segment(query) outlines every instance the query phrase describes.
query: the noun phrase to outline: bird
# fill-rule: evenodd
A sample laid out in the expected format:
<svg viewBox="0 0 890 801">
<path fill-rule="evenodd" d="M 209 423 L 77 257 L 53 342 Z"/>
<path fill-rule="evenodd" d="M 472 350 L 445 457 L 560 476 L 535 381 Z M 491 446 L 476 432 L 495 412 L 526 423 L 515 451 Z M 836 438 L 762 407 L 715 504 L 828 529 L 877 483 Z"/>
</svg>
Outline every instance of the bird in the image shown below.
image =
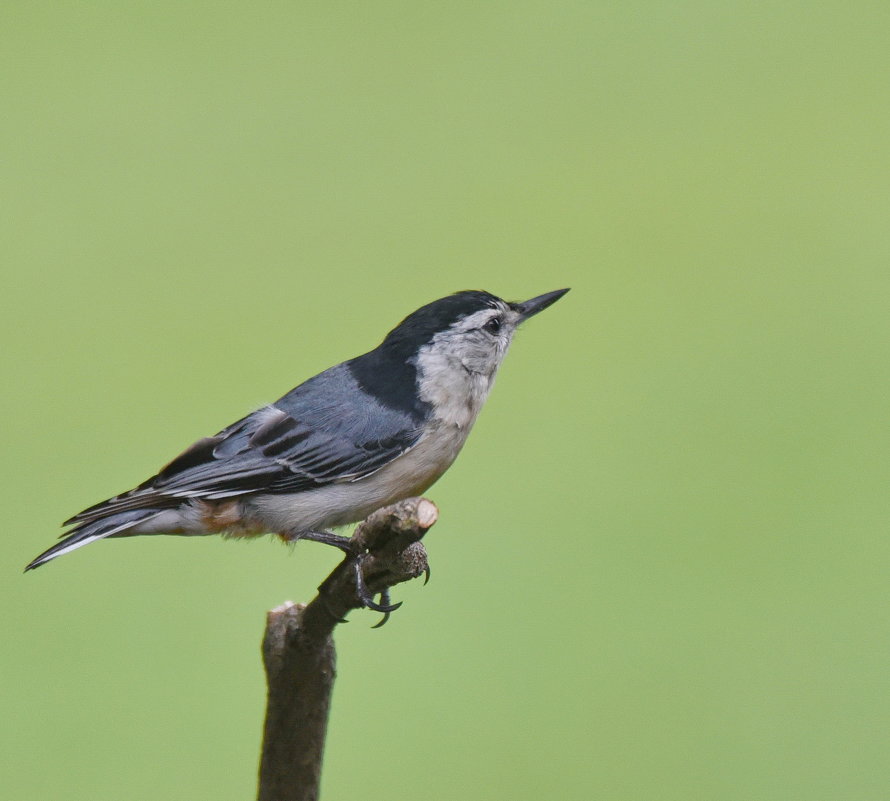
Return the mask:
<svg viewBox="0 0 890 801">
<path fill-rule="evenodd" d="M 62 525 L 70 526 L 57 543 L 27 564 L 26 572 L 97 540 L 152 534 L 254 536 L 272 532 L 287 542 L 307 540 L 331 544 L 349 553 L 349 538 L 329 530 L 360 521 L 377 509 L 426 491 L 451 466 L 467 439 L 519 325 L 555 303 L 570 290 L 561 289 L 521 302 L 508 302 L 483 290 L 463 290 L 421 306 L 391 330 L 377 348 L 316 374 L 275 401 L 243 417 L 212 436 L 201 438 L 137 487 L 82 510 Z M 385 612 L 395 607 L 375 603 L 360 586 L 359 593 L 365 605 Z"/>
</svg>

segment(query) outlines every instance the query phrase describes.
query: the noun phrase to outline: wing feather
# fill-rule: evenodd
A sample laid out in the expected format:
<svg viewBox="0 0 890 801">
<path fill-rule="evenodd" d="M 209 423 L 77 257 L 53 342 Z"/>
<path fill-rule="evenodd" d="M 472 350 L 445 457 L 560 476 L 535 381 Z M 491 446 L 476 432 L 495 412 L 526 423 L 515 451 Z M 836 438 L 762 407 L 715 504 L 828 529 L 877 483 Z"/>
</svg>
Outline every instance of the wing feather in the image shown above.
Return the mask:
<svg viewBox="0 0 890 801">
<path fill-rule="evenodd" d="M 67 523 L 86 523 L 116 512 L 136 509 L 173 507 L 190 498 L 220 499 L 255 493 L 298 493 L 336 482 L 361 480 L 410 449 L 420 438 L 423 419 L 382 406 L 361 391 L 346 365 L 338 365 L 297 387 L 274 404 L 239 420 L 216 435 L 200 439 L 139 487 L 81 512 Z"/>
</svg>

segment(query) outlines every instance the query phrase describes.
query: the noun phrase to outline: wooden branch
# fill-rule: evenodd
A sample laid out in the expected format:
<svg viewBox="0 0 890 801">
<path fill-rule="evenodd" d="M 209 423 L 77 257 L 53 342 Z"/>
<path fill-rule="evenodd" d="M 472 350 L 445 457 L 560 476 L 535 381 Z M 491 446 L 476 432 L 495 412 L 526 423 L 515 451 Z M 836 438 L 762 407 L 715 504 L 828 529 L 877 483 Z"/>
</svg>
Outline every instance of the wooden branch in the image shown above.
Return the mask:
<svg viewBox="0 0 890 801">
<path fill-rule="evenodd" d="M 307 605 L 288 602 L 268 612 L 262 651 L 268 686 L 268 696 L 259 774 L 258 801 L 317 801 L 332 686 L 336 673 L 333 630 L 349 611 L 364 606 L 358 596 L 352 558 L 348 556 L 319 587 L 318 595 Z M 433 503 L 423 498 L 411 498 L 374 512 L 357 527 L 351 539 L 356 553 L 365 553 L 362 569 L 365 585 L 374 593 L 380 593 L 399 583 L 415 578 L 428 571 L 427 554 L 420 540 L 437 519 L 439 512 Z"/>
</svg>

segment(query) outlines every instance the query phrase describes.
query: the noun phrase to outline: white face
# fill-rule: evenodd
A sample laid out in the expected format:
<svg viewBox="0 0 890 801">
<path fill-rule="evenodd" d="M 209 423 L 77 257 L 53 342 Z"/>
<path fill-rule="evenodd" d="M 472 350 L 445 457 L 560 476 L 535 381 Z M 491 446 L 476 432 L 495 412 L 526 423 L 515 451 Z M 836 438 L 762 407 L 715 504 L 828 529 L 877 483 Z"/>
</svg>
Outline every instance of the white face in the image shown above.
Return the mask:
<svg viewBox="0 0 890 801">
<path fill-rule="evenodd" d="M 433 405 L 439 418 L 454 423 L 462 428 L 470 427 L 487 396 L 498 368 L 508 349 L 521 315 L 505 304 L 499 306 L 481 310 L 461 319 L 450 328 L 435 335 L 431 342 L 420 350 L 417 357 L 417 365 L 420 371 L 419 386 L 421 397 Z"/>
<path fill-rule="evenodd" d="M 442 355 L 459 362 L 466 371 L 492 379 L 495 374 L 509 347 L 520 315 L 505 304 L 498 304 L 498 308 L 486 308 L 461 319 L 448 330 L 436 335 L 433 341 L 434 348 Z"/>
</svg>

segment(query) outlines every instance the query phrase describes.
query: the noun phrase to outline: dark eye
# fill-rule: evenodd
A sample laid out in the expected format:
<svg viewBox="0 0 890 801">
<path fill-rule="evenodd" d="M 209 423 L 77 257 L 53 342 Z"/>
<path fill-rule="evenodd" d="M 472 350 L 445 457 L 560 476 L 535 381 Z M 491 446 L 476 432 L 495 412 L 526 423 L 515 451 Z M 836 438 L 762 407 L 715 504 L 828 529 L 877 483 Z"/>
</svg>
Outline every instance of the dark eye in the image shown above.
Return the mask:
<svg viewBox="0 0 890 801">
<path fill-rule="evenodd" d="M 491 334 L 496 335 L 500 331 L 501 327 L 501 321 L 498 317 L 494 317 L 486 322 L 484 326 L 484 330 Z"/>
</svg>

